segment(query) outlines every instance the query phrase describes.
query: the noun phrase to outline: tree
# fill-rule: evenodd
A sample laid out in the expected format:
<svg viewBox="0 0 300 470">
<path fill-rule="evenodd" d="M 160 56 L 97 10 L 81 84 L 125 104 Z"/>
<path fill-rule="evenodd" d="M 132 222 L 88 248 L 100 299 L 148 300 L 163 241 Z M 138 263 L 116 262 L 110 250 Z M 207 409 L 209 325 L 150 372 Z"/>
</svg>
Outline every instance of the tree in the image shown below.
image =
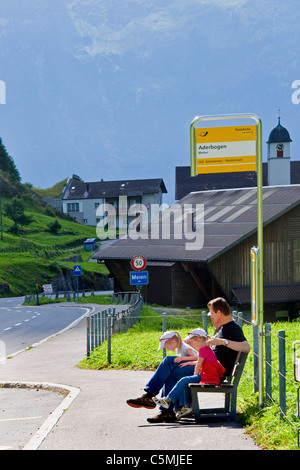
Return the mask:
<svg viewBox="0 0 300 470">
<path fill-rule="evenodd" d="M 20 182 L 21 178 L 18 170 L 15 164 L 13 159 L 8 153 L 5 147 L 2 142 L 2 140 L 0 137 L 0 170 L 4 171 L 7 175 L 10 180 Z"/>
<path fill-rule="evenodd" d="M 25 213 L 24 203 L 18 197 L 14 197 L 11 201 L 6 203 L 5 206 L 4 211 L 5 209 L 5 215 L 11 219 L 14 223 L 10 230 L 12 233 L 17 234 L 19 233 L 19 225 L 23 226 L 26 225 L 30 224 L 31 220 L 32 220 L 31 217 L 27 216 Z"/>
<path fill-rule="evenodd" d="M 61 228 L 62 227 L 60 223 L 56 220 L 54 222 L 49 224 L 48 227 L 50 232 L 53 233 L 57 234 L 58 232 Z"/>
</svg>

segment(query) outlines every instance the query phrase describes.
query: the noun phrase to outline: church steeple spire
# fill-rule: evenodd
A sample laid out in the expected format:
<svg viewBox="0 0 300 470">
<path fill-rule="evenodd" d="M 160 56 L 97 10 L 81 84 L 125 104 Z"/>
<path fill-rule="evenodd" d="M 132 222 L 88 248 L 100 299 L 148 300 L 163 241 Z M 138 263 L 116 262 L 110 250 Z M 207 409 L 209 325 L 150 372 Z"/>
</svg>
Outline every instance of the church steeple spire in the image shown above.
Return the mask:
<svg viewBox="0 0 300 470">
<path fill-rule="evenodd" d="M 281 118 L 280 113 L 280 107 L 278 110 L 278 124 L 271 132 L 267 143 L 268 145 L 268 185 L 275 185 L 290 184 L 290 145 L 291 139 L 289 133 L 286 128 L 283 127 L 280 122 Z"/>
<path fill-rule="evenodd" d="M 277 142 L 278 143 L 287 142 L 291 142 L 292 141 L 290 137 L 289 133 L 286 128 L 283 127 L 280 122 L 281 117 L 280 116 L 280 110 L 279 108 L 278 119 L 278 124 L 271 132 L 269 136 L 268 143 L 267 141 L 268 144 Z"/>
</svg>

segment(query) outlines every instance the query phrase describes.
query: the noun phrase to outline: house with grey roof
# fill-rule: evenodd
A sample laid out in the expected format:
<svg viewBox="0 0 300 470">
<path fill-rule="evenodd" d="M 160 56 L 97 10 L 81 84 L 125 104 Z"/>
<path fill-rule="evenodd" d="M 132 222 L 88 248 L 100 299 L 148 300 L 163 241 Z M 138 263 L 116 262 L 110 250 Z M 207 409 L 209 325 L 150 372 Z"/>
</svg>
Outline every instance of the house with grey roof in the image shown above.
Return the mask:
<svg viewBox="0 0 300 470">
<path fill-rule="evenodd" d="M 98 225 L 103 219 L 106 207 L 110 207 L 112 212 L 110 225 L 115 224 L 115 228 L 122 228 L 126 229 L 131 220 L 135 218 L 135 214 L 128 215 L 129 208 L 133 206 L 137 207 L 142 206 L 147 209 L 147 217 L 151 219 L 151 207 L 153 204 L 162 205 L 163 194 L 167 192 L 163 179 L 159 178 L 155 179 L 109 181 L 85 182 L 77 175 L 73 175 L 68 181 L 62 195 L 62 206 L 63 212 L 75 218 L 78 222 L 93 226 Z"/>
</svg>

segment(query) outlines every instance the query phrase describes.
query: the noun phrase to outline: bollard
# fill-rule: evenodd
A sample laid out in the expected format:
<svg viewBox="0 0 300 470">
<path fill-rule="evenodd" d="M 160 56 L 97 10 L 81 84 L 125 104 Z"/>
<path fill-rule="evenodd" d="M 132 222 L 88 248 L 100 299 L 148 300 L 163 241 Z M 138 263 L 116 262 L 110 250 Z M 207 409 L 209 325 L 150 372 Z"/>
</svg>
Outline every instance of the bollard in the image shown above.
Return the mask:
<svg viewBox="0 0 300 470">
<path fill-rule="evenodd" d="M 239 311 L 237 314 L 237 321 L 238 325 L 242 328 L 244 323 L 243 320 L 243 312 Z"/>
<path fill-rule="evenodd" d="M 164 333 L 167 329 L 167 315 L 164 311 L 162 314 L 162 333 Z M 163 358 L 167 357 L 166 356 L 166 350 L 167 349 L 163 348 Z"/>
<path fill-rule="evenodd" d="M 105 310 L 101 312 L 101 342 L 104 342 L 106 338 L 105 335 L 106 321 L 107 311 Z"/>
<path fill-rule="evenodd" d="M 202 311 L 202 318 L 203 328 L 207 334 L 207 316 L 206 311 Z"/>
<path fill-rule="evenodd" d="M 266 322 L 265 327 L 265 359 L 266 381 L 266 398 L 267 402 L 271 402 L 272 398 L 272 371 L 271 364 L 272 360 L 271 353 L 271 324 Z"/>
<path fill-rule="evenodd" d="M 112 317 L 110 313 L 107 316 L 107 344 L 108 350 L 107 359 L 109 364 L 111 364 L 111 323 Z"/>
<path fill-rule="evenodd" d="M 94 314 L 95 330 L 95 347 L 98 347 L 99 346 L 98 337 L 98 314 L 96 313 Z"/>
<path fill-rule="evenodd" d="M 90 318 L 91 328 L 91 350 L 94 350 L 95 346 L 94 338 L 95 336 L 95 330 L 94 326 L 95 322 L 94 316 L 93 314 Z"/>
<path fill-rule="evenodd" d="M 285 330 L 279 330 L 278 333 L 279 356 L 279 401 L 280 415 L 280 419 L 283 419 L 286 412 L 286 380 L 285 376 L 286 372 L 285 347 Z"/>
<path fill-rule="evenodd" d="M 259 380 L 258 377 L 258 327 L 254 325 L 253 326 L 253 364 L 254 384 L 254 392 L 258 392 L 258 384 Z"/>
<path fill-rule="evenodd" d="M 101 344 L 101 312 L 99 312 L 97 313 L 97 317 L 98 333 L 98 346 L 102 345 Z"/>
<path fill-rule="evenodd" d="M 87 357 L 91 356 L 90 355 L 90 317 L 87 317 Z"/>
</svg>

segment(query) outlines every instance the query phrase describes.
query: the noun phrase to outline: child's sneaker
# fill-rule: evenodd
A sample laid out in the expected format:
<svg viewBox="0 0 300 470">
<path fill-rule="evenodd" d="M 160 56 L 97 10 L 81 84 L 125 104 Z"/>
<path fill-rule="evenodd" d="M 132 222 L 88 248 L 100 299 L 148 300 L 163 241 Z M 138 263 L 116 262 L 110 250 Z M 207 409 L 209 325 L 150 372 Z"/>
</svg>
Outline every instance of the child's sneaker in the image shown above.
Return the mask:
<svg viewBox="0 0 300 470">
<path fill-rule="evenodd" d="M 157 405 L 161 406 L 166 409 L 168 409 L 171 403 L 172 403 L 171 399 L 167 397 L 163 397 L 159 399 L 160 398 L 154 397 L 152 397 L 152 399 Z"/>
<path fill-rule="evenodd" d="M 176 417 L 178 420 L 193 413 L 193 408 L 190 406 L 184 406 L 177 412 Z"/>
</svg>

